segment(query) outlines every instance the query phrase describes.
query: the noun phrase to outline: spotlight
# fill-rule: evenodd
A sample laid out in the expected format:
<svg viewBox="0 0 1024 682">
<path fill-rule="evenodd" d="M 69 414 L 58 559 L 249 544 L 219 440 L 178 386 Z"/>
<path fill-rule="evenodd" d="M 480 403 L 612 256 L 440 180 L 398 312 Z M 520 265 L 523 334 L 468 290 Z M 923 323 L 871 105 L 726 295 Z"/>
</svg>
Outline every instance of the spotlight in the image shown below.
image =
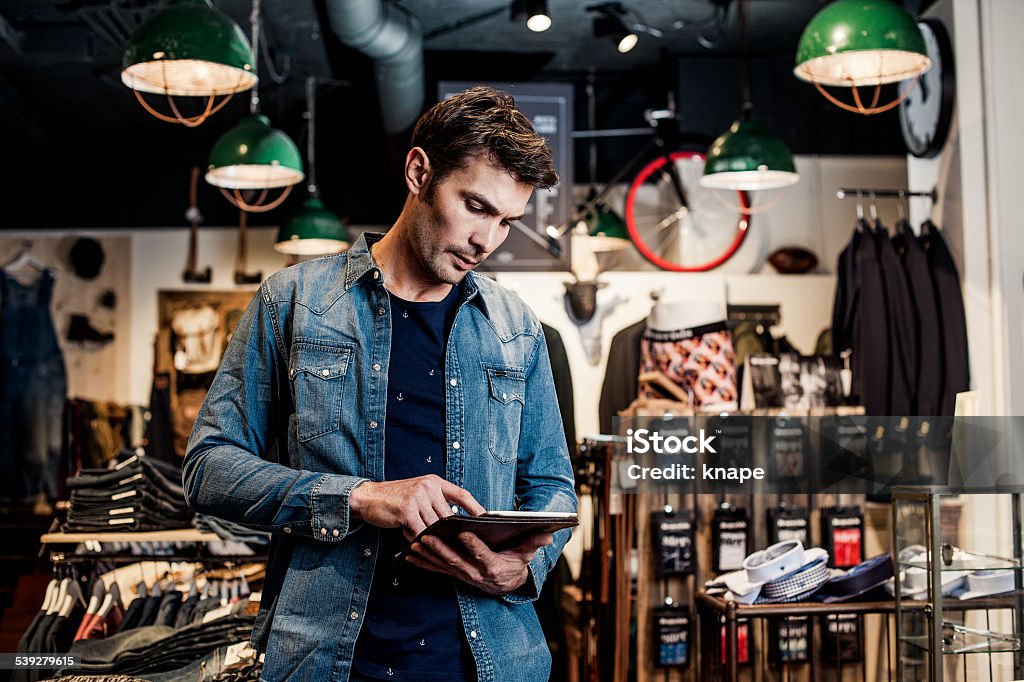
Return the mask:
<svg viewBox="0 0 1024 682">
<path fill-rule="evenodd" d="M 600 13 L 593 21 L 593 35 L 597 38 L 608 37 L 614 42 L 619 53 L 624 54 L 632 50 L 638 42 L 638 35 L 632 22 L 626 23 L 627 11 L 621 2 L 609 2 L 598 5 L 588 6 L 585 10 Z"/>
<path fill-rule="evenodd" d="M 552 21 L 547 9 L 547 4 L 546 0 L 513 0 L 511 7 L 512 20 L 521 20 L 525 17 L 527 27 L 532 31 L 537 32 L 542 32 L 547 30 L 552 26 Z"/>
</svg>

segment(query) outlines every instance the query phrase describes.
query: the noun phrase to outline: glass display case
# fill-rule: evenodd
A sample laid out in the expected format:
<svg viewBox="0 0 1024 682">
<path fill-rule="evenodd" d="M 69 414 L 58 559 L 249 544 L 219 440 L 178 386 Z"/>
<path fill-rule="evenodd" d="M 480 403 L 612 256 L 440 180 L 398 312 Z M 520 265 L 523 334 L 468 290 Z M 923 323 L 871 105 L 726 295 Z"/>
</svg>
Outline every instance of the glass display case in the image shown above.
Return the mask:
<svg viewBox="0 0 1024 682">
<path fill-rule="evenodd" d="M 893 548 L 896 567 L 893 587 L 896 607 L 897 678 L 906 681 L 926 681 L 990 679 L 1024 679 L 1024 602 L 1021 533 L 1021 488 L 997 495 L 977 496 L 957 495 L 946 489 L 922 487 L 893 488 Z M 992 519 L 976 519 L 971 533 L 959 533 L 959 512 L 968 498 L 979 515 L 992 514 Z"/>
</svg>

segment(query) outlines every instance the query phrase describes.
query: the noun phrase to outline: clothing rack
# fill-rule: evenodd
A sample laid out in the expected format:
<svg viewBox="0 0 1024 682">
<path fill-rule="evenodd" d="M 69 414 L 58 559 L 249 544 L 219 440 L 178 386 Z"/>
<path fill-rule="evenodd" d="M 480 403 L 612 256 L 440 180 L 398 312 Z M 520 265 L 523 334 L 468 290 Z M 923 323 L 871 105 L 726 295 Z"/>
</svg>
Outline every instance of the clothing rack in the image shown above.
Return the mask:
<svg viewBox="0 0 1024 682">
<path fill-rule="evenodd" d="M 888 188 L 884 189 L 866 188 L 854 188 L 842 187 L 837 190 L 836 195 L 837 199 L 842 199 L 855 198 L 859 199 L 896 198 L 902 199 L 916 197 L 926 197 L 930 199 L 933 204 L 938 202 L 938 193 L 937 188 L 933 187 L 930 191 L 921 191 L 899 188 Z"/>
<path fill-rule="evenodd" d="M 241 555 L 214 555 L 198 550 L 196 552 L 144 555 L 133 555 L 122 553 L 100 553 L 75 554 L 58 551 L 51 551 L 50 556 L 51 564 L 77 564 L 101 562 L 113 564 L 128 564 L 146 562 L 221 564 L 227 566 L 249 563 L 266 563 L 267 557 L 263 554 Z"/>
<path fill-rule="evenodd" d="M 191 551 L 179 551 L 159 554 L 139 555 L 122 552 L 91 552 L 80 554 L 57 550 L 50 551 L 50 558 L 53 563 L 75 563 L 103 561 L 110 563 L 130 563 L 149 560 L 173 562 L 234 563 L 266 562 L 266 553 L 258 553 L 242 555 L 223 555 L 209 553 L 205 542 L 221 540 L 216 534 L 194 529 L 178 529 L 162 531 L 142 532 L 75 533 L 50 532 L 40 537 L 42 546 L 79 544 L 86 541 L 143 543 L 152 542 L 171 542 L 191 545 Z"/>
</svg>

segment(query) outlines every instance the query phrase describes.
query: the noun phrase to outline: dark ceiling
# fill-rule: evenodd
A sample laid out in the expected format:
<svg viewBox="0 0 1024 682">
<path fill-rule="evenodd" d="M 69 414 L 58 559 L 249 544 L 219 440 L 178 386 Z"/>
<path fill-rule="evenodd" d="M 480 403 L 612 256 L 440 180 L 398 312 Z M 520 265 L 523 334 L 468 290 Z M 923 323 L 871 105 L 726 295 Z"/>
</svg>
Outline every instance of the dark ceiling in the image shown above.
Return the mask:
<svg viewBox="0 0 1024 682">
<path fill-rule="evenodd" d="M 145 114 L 119 79 L 122 46 L 133 28 L 162 5 L 152 0 L 0 0 L 0 115 L 8 160 L 6 213 L 0 228 L 51 227 L 132 227 L 184 225 L 189 168 L 203 165 L 212 143 L 247 111 L 248 96 L 239 96 L 204 125 L 193 129 L 162 123 Z M 548 0 L 553 28 L 538 35 L 510 17 L 507 0 L 414 0 L 391 3 L 418 18 L 424 34 L 427 105 L 436 100 L 437 81 L 547 81 L 572 83 L 576 88 L 576 128 L 587 128 L 585 86 L 589 72 L 594 80 L 598 128 L 643 126 L 642 110 L 663 107 L 670 91 L 679 102 L 683 128 L 709 138 L 726 127 L 739 109 L 739 38 L 735 3 L 728 0 L 625 0 L 634 21 L 650 27 L 632 52 L 620 56 L 608 39 L 592 37 L 592 0 Z M 301 144 L 304 138 L 303 80 L 310 75 L 320 79 L 317 101 L 317 171 L 326 204 L 355 223 L 390 223 L 404 195 L 395 167 L 407 140 L 382 132 L 371 60 L 341 44 L 331 31 L 322 0 L 262 0 L 264 52 L 260 64 L 260 109 Z M 799 153 L 903 153 L 894 116 L 852 117 L 833 108 L 790 74 L 795 47 L 804 25 L 825 2 L 817 0 L 753 0 L 749 3 L 747 44 L 754 101 L 763 120 Z M 238 216 L 214 191 L 204 186 L 199 201 L 208 225 L 234 224 Z M 633 144 L 627 139 L 603 146 L 598 175 L 608 175 Z M 250 0 L 215 0 L 214 4 L 246 28 L 249 24 Z M 256 218 L 255 223 L 277 223 L 279 211 Z"/>
</svg>

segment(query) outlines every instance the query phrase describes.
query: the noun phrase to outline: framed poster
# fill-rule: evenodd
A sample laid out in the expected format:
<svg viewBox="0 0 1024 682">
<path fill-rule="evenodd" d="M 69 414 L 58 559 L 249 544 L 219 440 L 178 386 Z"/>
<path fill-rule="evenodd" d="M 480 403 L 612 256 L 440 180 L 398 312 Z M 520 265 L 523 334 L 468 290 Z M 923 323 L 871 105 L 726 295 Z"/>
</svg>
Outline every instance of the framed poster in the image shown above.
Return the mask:
<svg viewBox="0 0 1024 682">
<path fill-rule="evenodd" d="M 156 387 L 167 386 L 174 454 L 183 458 L 192 426 L 221 361 L 225 349 L 255 291 L 211 291 L 158 291 L 158 331 L 155 362 L 155 382 Z"/>
</svg>

